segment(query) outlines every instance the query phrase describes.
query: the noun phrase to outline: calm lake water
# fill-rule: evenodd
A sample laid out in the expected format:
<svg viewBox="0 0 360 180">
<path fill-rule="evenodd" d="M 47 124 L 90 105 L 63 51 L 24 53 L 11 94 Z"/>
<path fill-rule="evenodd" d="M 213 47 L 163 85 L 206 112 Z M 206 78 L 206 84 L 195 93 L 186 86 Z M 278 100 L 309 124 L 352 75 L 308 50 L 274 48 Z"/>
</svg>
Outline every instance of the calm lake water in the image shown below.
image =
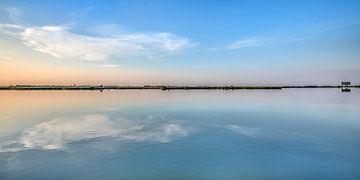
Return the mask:
<svg viewBox="0 0 360 180">
<path fill-rule="evenodd" d="M 343 93 L 336 89 L 288 89 L 290 90 L 188 91 L 128 90 L 114 91 L 0 91 L 0 179 L 176 179 L 360 179 L 360 89 L 354 89 L 349 93 Z"/>
</svg>

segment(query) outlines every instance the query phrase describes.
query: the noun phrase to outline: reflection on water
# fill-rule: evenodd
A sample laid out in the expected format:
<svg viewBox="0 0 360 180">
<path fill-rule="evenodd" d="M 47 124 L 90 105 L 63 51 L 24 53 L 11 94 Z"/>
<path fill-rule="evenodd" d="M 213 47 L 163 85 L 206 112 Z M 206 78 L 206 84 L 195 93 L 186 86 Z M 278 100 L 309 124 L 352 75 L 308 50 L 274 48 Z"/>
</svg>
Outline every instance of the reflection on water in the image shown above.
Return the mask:
<svg viewBox="0 0 360 180">
<path fill-rule="evenodd" d="M 210 179 L 305 179 L 360 179 L 360 91 L 356 89 L 349 93 L 342 93 L 335 89 L 301 89 L 303 90 L 261 91 L 84 91 L 0 91 L 0 179 L 120 179 Z"/>
<path fill-rule="evenodd" d="M 29 149 L 38 149 L 42 150 L 57 149 L 64 149 L 66 144 L 80 141 L 89 140 L 96 138 L 111 138 L 119 140 L 146 141 L 171 142 L 169 141 L 174 137 L 188 136 L 188 130 L 179 124 L 168 120 L 162 117 L 156 117 L 156 119 L 152 116 L 147 117 L 146 119 L 140 122 L 129 121 L 129 120 L 123 118 L 111 119 L 106 114 L 91 114 L 77 117 L 62 117 L 41 123 L 22 132 L 20 137 L 16 141 L 4 142 L 1 146 L 0 152 L 13 151 L 17 151 Z"/>
</svg>

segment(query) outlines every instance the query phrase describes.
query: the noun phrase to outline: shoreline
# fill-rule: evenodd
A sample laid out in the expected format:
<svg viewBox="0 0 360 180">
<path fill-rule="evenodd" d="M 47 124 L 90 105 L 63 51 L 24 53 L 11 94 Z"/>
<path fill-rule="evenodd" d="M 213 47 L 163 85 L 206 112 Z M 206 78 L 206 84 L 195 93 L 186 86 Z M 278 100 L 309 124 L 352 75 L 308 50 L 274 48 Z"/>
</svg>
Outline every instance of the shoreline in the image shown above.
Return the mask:
<svg viewBox="0 0 360 180">
<path fill-rule="evenodd" d="M 274 90 L 289 89 L 312 88 L 347 88 L 345 89 L 354 88 L 360 88 L 360 85 L 345 86 L 336 85 L 338 86 L 326 85 L 319 85 L 321 86 L 314 85 L 310 85 L 300 86 L 296 85 L 282 86 L 163 86 L 165 85 L 157 86 L 146 86 L 148 85 L 142 86 L 106 86 L 98 85 L 100 86 L 86 85 L 78 86 L 74 85 L 70 86 L 54 85 L 17 85 L 13 86 L 0 86 L 0 90 L 129 90 L 133 89 L 140 90 L 147 90 L 151 89 L 152 90 L 156 89 L 161 90 Z"/>
</svg>

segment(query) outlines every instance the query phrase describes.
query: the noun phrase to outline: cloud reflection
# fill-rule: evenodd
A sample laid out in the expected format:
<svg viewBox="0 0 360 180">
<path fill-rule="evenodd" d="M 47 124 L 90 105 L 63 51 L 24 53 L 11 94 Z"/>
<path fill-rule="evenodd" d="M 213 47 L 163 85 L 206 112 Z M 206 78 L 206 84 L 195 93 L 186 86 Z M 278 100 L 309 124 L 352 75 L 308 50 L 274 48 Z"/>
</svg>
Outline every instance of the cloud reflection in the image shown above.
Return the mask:
<svg viewBox="0 0 360 180">
<path fill-rule="evenodd" d="M 261 128 L 253 128 L 247 127 L 236 125 L 225 125 L 224 128 L 230 130 L 235 133 L 250 137 L 254 137 L 253 138 L 258 136 L 259 134 L 259 129 Z"/>
<path fill-rule="evenodd" d="M 65 149 L 68 144 L 77 142 L 99 138 L 113 138 L 116 140 L 124 140 L 140 142 L 145 141 L 166 143 L 177 137 L 186 137 L 189 133 L 189 128 L 183 126 L 175 121 L 164 118 L 154 119 L 154 116 L 152 116 L 140 121 L 124 119 L 125 118 L 111 119 L 107 114 L 90 114 L 88 115 L 73 117 L 60 117 L 37 125 L 24 131 L 18 140 L 6 142 L 0 145 L 0 152 L 19 151 L 29 149 L 49 150 L 54 149 L 58 150 Z"/>
</svg>

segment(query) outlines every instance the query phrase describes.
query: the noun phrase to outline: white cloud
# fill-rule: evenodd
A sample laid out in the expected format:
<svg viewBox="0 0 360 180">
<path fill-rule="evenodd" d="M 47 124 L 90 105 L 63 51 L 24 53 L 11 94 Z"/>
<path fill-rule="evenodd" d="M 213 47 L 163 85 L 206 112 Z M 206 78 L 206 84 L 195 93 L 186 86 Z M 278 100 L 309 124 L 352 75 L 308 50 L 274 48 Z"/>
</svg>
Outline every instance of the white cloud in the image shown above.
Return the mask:
<svg viewBox="0 0 360 180">
<path fill-rule="evenodd" d="M 186 137 L 189 133 L 189 129 L 176 122 L 165 119 L 153 119 L 149 118 L 140 121 L 123 119 L 110 119 L 110 117 L 104 114 L 91 114 L 89 115 L 74 117 L 62 117 L 38 124 L 24 131 L 19 139 L 6 142 L 0 144 L 0 152 L 19 151 L 29 149 L 38 149 L 42 150 L 59 149 L 65 149 L 68 144 L 83 141 L 99 138 L 111 138 L 119 141 L 123 140 L 141 142 L 145 141 L 160 142 L 164 143 L 169 142 L 176 137 Z"/>
<path fill-rule="evenodd" d="M 43 53 L 49 54 L 55 57 L 60 58 L 80 59 L 94 61 L 105 60 L 112 56 L 145 56 L 143 57 L 171 54 L 177 53 L 192 46 L 190 40 L 171 33 L 126 33 L 122 32 L 118 34 L 113 34 L 110 36 L 97 36 L 83 35 L 71 32 L 68 28 L 60 26 L 38 26 L 28 27 L 9 24 L 0 24 L 0 31 L 8 35 L 21 39 L 25 45 Z"/>
</svg>

